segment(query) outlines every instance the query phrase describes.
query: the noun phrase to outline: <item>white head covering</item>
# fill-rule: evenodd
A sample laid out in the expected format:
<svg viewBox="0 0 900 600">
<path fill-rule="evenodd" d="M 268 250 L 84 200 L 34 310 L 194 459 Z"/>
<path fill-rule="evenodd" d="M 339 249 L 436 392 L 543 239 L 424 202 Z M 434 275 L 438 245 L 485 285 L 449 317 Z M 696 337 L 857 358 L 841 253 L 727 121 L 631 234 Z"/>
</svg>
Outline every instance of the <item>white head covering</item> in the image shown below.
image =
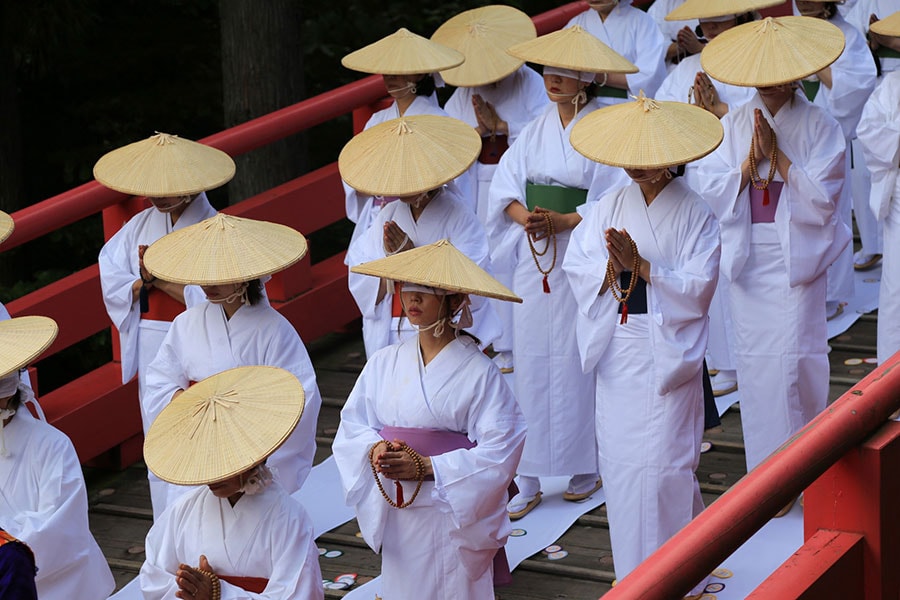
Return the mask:
<svg viewBox="0 0 900 600">
<path fill-rule="evenodd" d="M 18 391 L 20 382 L 19 371 L 17 370 L 0 379 L 0 398 L 5 398 L 12 397 Z M 4 429 L 5 421 L 16 414 L 16 409 L 12 408 L 2 408 L 0 411 L 0 456 L 8 456 L 8 451 L 5 445 L 5 436 Z"/>
<path fill-rule="evenodd" d="M 578 80 L 582 82 L 592 82 L 596 74 L 591 72 L 577 71 L 558 67 L 544 66 L 543 70 L 543 74 L 548 75 L 556 75 Z"/>
</svg>

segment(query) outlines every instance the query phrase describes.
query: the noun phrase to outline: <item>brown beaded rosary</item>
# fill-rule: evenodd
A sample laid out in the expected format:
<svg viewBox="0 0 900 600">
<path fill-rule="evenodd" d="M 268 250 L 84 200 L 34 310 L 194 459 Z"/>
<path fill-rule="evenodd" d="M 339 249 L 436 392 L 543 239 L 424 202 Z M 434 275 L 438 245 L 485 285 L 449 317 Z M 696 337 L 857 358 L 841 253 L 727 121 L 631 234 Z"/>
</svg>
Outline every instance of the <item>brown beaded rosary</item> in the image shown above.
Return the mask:
<svg viewBox="0 0 900 600">
<path fill-rule="evenodd" d="M 557 241 L 556 234 L 551 214 L 549 213 L 543 213 L 545 217 L 547 230 L 547 239 L 545 247 L 542 251 L 538 252 L 535 247 L 531 235 L 526 233 L 529 246 L 533 259 L 538 270 L 543 276 L 543 292 L 549 294 L 550 292 L 548 277 L 554 268 L 557 260 Z M 539 261 L 539 257 L 546 255 L 551 245 L 551 240 L 553 249 L 552 259 L 550 267 L 546 270 L 543 269 Z"/>
<path fill-rule="evenodd" d="M 764 191 L 762 205 L 767 207 L 770 202 L 770 198 L 768 188 L 769 183 L 773 180 L 776 172 L 776 165 L 778 156 L 777 139 L 774 129 L 771 130 L 772 136 L 772 151 L 769 158 L 770 162 L 769 172 L 766 179 L 761 178 L 758 171 L 755 156 L 755 150 L 758 140 L 758 134 L 756 129 L 754 129 L 748 158 L 750 182 L 755 189 Z"/>
<path fill-rule="evenodd" d="M 638 252 L 636 244 L 632 237 L 627 238 L 630 243 L 633 255 L 633 262 L 630 281 L 628 286 L 625 290 L 621 287 L 615 272 L 611 256 L 608 260 L 606 268 L 606 280 L 609 287 L 615 300 L 622 304 L 622 314 L 620 324 L 627 324 L 628 307 L 627 302 L 637 283 L 642 260 Z"/>
<path fill-rule="evenodd" d="M 395 481 L 397 501 L 392 500 L 384 489 L 373 460 L 378 443 L 374 444 L 370 450 L 369 455 L 369 460 L 373 476 L 380 492 L 390 506 L 400 509 L 405 508 L 413 504 L 420 490 L 425 477 L 425 464 L 420 454 L 404 443 L 401 443 L 399 447 L 395 448 L 390 442 L 386 442 L 388 451 L 404 451 L 412 458 L 416 466 L 416 478 L 417 484 L 412 496 L 408 502 L 404 502 L 402 485 L 399 480 Z"/>
</svg>

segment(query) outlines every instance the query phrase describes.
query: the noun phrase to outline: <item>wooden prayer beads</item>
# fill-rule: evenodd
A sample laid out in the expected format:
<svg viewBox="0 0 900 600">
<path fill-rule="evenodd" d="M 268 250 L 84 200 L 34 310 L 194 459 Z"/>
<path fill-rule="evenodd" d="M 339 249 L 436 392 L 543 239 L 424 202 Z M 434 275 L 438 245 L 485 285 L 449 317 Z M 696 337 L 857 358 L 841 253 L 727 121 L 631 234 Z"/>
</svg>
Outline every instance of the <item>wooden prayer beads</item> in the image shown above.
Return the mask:
<svg viewBox="0 0 900 600">
<path fill-rule="evenodd" d="M 374 453 L 379 443 L 374 444 L 370 450 L 369 455 L 369 461 L 373 476 L 380 492 L 390 506 L 400 509 L 405 508 L 413 504 L 420 490 L 425 477 L 426 470 L 423 458 L 414 450 L 403 442 L 398 448 L 394 448 L 390 442 L 386 442 L 389 451 L 404 451 L 411 457 L 416 467 L 416 478 L 417 484 L 412 496 L 408 502 L 404 502 L 403 498 L 402 485 L 400 481 L 395 481 L 397 496 L 397 501 L 394 501 L 386 492 L 383 486 L 374 463 Z"/>
</svg>

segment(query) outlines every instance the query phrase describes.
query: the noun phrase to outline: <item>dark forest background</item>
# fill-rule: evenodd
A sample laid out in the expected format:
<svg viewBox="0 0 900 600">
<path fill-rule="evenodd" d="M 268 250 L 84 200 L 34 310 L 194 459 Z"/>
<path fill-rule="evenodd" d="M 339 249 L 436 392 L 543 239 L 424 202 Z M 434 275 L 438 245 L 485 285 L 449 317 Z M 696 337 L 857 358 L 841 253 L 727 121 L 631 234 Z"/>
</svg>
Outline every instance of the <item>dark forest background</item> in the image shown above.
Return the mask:
<svg viewBox="0 0 900 600">
<path fill-rule="evenodd" d="M 340 66 L 340 57 L 403 27 L 427 37 L 448 18 L 464 10 L 491 3 L 483 0 L 457 0 L 434 3 L 388 0 L 378 2 L 310 0 L 0 0 L 0 209 L 10 213 L 92 180 L 92 166 L 105 152 L 161 131 L 195 140 L 363 77 Z M 352 131 L 349 116 L 239 158 L 236 178 L 209 196 L 218 209 L 335 160 Z M 20 247 L 0 252 L 0 301 L 7 302 L 94 263 L 104 238 L 99 214 Z M 108 331 L 46 360 L 41 383 L 44 390 L 109 360 L 110 344 Z M 329 254 L 349 240 L 349 227 L 337 225 L 310 245 Z M 532 15 L 560 6 L 561 1 L 522 0 L 506 2 Z"/>
</svg>

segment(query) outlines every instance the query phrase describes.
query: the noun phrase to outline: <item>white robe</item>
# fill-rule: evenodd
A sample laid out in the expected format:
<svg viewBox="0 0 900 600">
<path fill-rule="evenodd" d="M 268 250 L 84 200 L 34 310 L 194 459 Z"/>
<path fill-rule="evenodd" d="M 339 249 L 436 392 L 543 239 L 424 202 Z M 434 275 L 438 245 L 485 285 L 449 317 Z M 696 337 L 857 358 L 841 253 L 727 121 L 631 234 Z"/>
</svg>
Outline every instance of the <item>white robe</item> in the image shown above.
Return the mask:
<svg viewBox="0 0 900 600">
<path fill-rule="evenodd" d="M 451 189 L 445 187 L 425 208 L 417 221 L 413 219 L 409 205 L 401 201 L 393 202 L 380 211 L 373 224 L 364 235 L 351 244 L 345 261 L 351 266 L 386 257 L 383 242 L 383 225 L 392 219 L 407 235 L 416 248 L 447 238 L 461 252 L 487 271 L 491 271 L 487 238 L 483 227 L 473 212 L 466 208 Z M 368 358 L 384 347 L 401 339 L 414 336 L 414 330 L 405 317 L 398 320 L 391 316 L 393 289 L 376 305 L 377 294 L 382 283 L 380 278 L 350 272 L 348 278 L 349 288 L 363 316 L 363 336 Z M 469 330 L 486 346 L 501 334 L 500 322 L 491 304 L 481 297 L 471 296 L 474 326 Z M 401 333 L 397 335 L 398 325 Z"/>
<path fill-rule="evenodd" d="M 458 88 L 444 106 L 448 114 L 476 127 L 477 122 L 472 104 L 472 96 L 477 93 L 486 101 L 492 104 L 500 117 L 509 124 L 508 144 L 514 143 L 523 128 L 542 113 L 549 101 L 541 75 L 526 65 L 498 83 L 474 88 Z M 476 213 L 483 224 L 487 222 L 488 203 L 490 185 L 498 165 L 477 162 L 474 166 L 476 185 Z M 495 351 L 512 351 L 512 303 L 490 300 L 501 323 L 502 335 L 492 343 Z M 512 266 L 492 263 L 494 276 L 509 288 L 512 284 Z"/>
<path fill-rule="evenodd" d="M 344 407 L 333 447 L 348 505 L 355 507 L 362 535 L 373 550 L 382 554 L 383 599 L 427 598 L 431 600 L 494 600 L 492 558 L 504 544 L 511 529 L 506 509 L 507 489 L 515 471 L 525 438 L 525 423 L 514 397 L 495 365 L 482 353 L 470 338 L 461 337 L 449 343 L 427 366 L 423 365 L 417 338 L 381 350 L 368 361 Z M 477 445 L 471 449 L 456 449 L 432 458 L 434 481 L 425 481 L 413 505 L 401 510 L 390 508 L 376 487 L 368 457 L 371 446 L 382 439 L 378 432 L 385 426 L 433 429 L 463 433 Z M 403 482 L 405 499 L 411 498 L 416 482 Z M 384 479 L 384 487 L 393 498 L 393 481 Z"/>
<path fill-rule="evenodd" d="M 304 600 L 325 598 L 311 520 L 302 506 L 275 483 L 258 495 L 243 495 L 232 508 L 227 499 L 216 498 L 206 486 L 194 489 L 177 500 L 152 527 L 147 536 L 145 546 L 146 558 L 139 575 L 143 597 L 147 600 L 169 600 L 178 589 L 175 581 L 175 573 L 181 563 L 198 567 L 201 553 L 206 556 L 211 568 L 219 575 L 266 578 L 269 582 L 263 593 L 251 593 L 220 579 L 222 600 Z"/>
<path fill-rule="evenodd" d="M 150 363 L 170 326 L 169 322 L 141 319 L 138 301 L 133 300 L 132 285 L 140 277 L 138 245 L 150 245 L 167 234 L 202 221 L 215 215 L 216 211 L 209 203 L 205 193 L 201 194 L 187 206 L 174 226 L 171 222 L 171 215 L 163 213 L 151 206 L 131 218 L 101 249 L 98 260 L 103 298 L 108 314 L 119 335 L 122 372 L 122 382 L 126 383 Z M 140 387 L 143 392 L 143 380 Z"/>
<path fill-rule="evenodd" d="M 563 266 L 578 304 L 577 327 L 580 356 L 585 372 L 596 372 L 596 421 L 600 472 L 604 481 L 616 575 L 620 580 L 704 508 L 695 472 L 699 461 L 704 420 L 702 382 L 702 364 L 707 342 L 707 312 L 717 283 L 720 252 L 718 226 L 710 208 L 680 179 L 672 180 L 648 207 L 637 183 L 607 195 L 585 211 L 584 221 L 574 230 Z M 648 314 L 630 314 L 626 324 L 620 324 L 619 305 L 610 291 L 599 293 L 604 283 L 608 256 L 603 235 L 610 228 L 626 229 L 636 242 L 639 254 L 651 264 L 650 283 L 646 285 Z"/>
<path fill-rule="evenodd" d="M 722 273 L 730 280 L 738 378 L 742 396 L 742 419 L 749 471 L 826 406 L 829 381 L 825 319 L 825 271 L 850 240 L 850 232 L 836 212 L 844 180 L 845 143 L 839 124 L 822 109 L 809 103 L 800 90 L 773 117 L 758 96 L 721 119 L 726 133 L 721 147 L 701 161 L 698 180 L 704 182 L 703 197 L 711 205 L 719 221 L 722 240 Z M 749 186 L 739 190 L 741 163 L 746 159 L 753 129 L 753 113 L 758 107 L 777 134 L 778 147 L 793 161 L 776 209 L 774 223 L 751 224 Z M 757 165 L 760 173 L 768 172 L 768 159 Z"/>
<path fill-rule="evenodd" d="M 686 26 L 694 32 L 699 23 L 698 19 L 693 19 L 685 21 L 666 21 L 665 17 L 679 6 L 683 4 L 685 0 L 655 0 L 647 10 L 647 14 L 653 18 L 667 43 L 666 48 L 677 39 L 678 32 Z M 667 69 L 670 74 L 672 69 L 678 65 L 667 63 Z"/>
<path fill-rule="evenodd" d="M 299 423 L 283 445 L 269 457 L 268 463 L 277 473 L 280 482 L 290 494 L 301 488 L 311 469 L 316 449 L 315 438 L 321 399 L 312 364 L 304 344 L 291 323 L 273 308 L 264 296 L 257 305 L 243 305 L 230 319 L 226 319 L 223 307 L 207 301 L 189 309 L 176 318 L 155 359 L 148 368 L 149 414 L 153 420 L 170 401 L 174 392 L 225 370 L 243 366 L 274 366 L 288 370 L 299 379 L 305 392 L 305 408 Z M 190 488 L 168 484 L 168 505 Z"/>
<path fill-rule="evenodd" d="M 351 237 L 351 244 L 359 237 L 368 230 L 382 208 L 375 197 L 357 191 L 344 182 L 346 217 L 355 224 Z M 417 96 L 406 110 L 403 116 L 431 115 L 438 116 L 448 116 L 446 112 L 439 106 L 436 94 L 429 96 Z M 470 194 L 474 189 L 471 179 L 471 169 L 455 179 L 451 185 L 457 185 L 460 193 L 459 199 L 471 210 L 475 212 L 475 198 Z M 373 114 L 364 126 L 364 130 L 401 116 L 395 101 L 388 107 Z"/>
<path fill-rule="evenodd" d="M 32 418 L 25 408 L 20 408 L 4 431 L 9 456 L 0 456 L 0 525 L 13 536 L 28 544 L 33 550 L 38 571 L 36 581 L 38 595 L 41 600 L 98 600 L 107 598 L 116 586 L 105 558 L 90 531 L 88 520 L 88 501 L 80 463 L 72 443 L 64 434 L 49 424 Z"/>
<path fill-rule="evenodd" d="M 879 314 L 877 330 L 877 351 L 879 363 L 883 363 L 900 349 L 900 254 L 900 172 L 900 70 L 886 75 L 867 101 L 857 130 L 860 144 L 872 175 L 871 209 L 883 226 L 885 247 L 889 249 L 883 260 L 879 300 Z"/>
<path fill-rule="evenodd" d="M 666 74 L 665 55 L 669 43 L 660 31 L 655 21 L 643 11 L 632 6 L 630 0 L 621 0 L 604 22 L 595 10 L 589 9 L 571 19 L 565 27 L 570 27 L 577 24 L 638 67 L 640 72 L 626 75 L 629 96 L 637 96 L 642 89 L 647 97 L 653 97 Z M 599 97 L 600 103 L 607 105 L 629 101 L 628 99 L 608 97 Z"/>
<path fill-rule="evenodd" d="M 594 378 L 583 373 L 578 363 L 578 352 L 572 318 L 576 310 L 575 301 L 561 267 L 571 231 L 557 233 L 557 263 L 548 278 L 551 294 L 543 294 L 542 277 L 534 264 L 523 227 L 514 222 L 504 210 L 513 202 L 525 203 L 527 183 L 588 189 L 587 202 L 593 202 L 608 191 L 625 184 L 627 179 L 622 170 L 593 162 L 577 152 L 569 141 L 571 130 L 582 117 L 600 106 L 596 99 L 588 103 L 564 130 L 556 105 L 550 105 L 540 117 L 529 124 L 502 158 L 491 185 L 488 224 L 492 248 L 491 261 L 513 266 L 513 289 L 525 302 L 513 307 L 513 352 L 515 359 L 515 391 L 531 432 L 518 471 L 520 475 L 539 476 L 597 473 L 594 427 Z M 546 270 L 550 263 L 551 249 L 541 263 Z M 546 241 L 535 242 L 540 251 Z"/>
<path fill-rule="evenodd" d="M 855 27 L 858 31 L 864 35 L 868 33 L 870 15 L 875 14 L 879 19 L 883 19 L 900 10 L 896 0 L 857 0 L 855 4 L 848 10 L 845 16 L 845 20 Z M 883 75 L 898 69 L 900 69 L 900 59 L 894 58 L 882 58 L 880 59 Z"/>
<path fill-rule="evenodd" d="M 845 39 L 844 51 L 831 66 L 832 82 L 831 89 L 821 84 L 812 103 L 825 109 L 841 126 L 848 149 L 852 139 L 856 136 L 856 128 L 865 102 L 874 88 L 876 79 L 876 68 L 866 41 L 862 34 L 838 14 L 829 21 L 843 32 Z M 828 301 L 847 301 L 854 297 L 853 250 L 852 244 L 848 244 L 828 271 L 827 296 Z M 852 207 L 853 203 L 852 186 L 847 184 L 843 189 L 839 205 L 839 214 L 848 228 L 852 227 Z M 845 169 L 846 182 L 851 180 L 851 166 L 848 158 Z M 794 13 L 799 14 L 795 4 Z"/>
</svg>

